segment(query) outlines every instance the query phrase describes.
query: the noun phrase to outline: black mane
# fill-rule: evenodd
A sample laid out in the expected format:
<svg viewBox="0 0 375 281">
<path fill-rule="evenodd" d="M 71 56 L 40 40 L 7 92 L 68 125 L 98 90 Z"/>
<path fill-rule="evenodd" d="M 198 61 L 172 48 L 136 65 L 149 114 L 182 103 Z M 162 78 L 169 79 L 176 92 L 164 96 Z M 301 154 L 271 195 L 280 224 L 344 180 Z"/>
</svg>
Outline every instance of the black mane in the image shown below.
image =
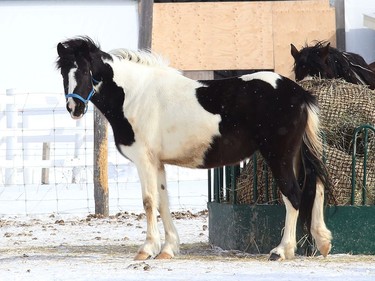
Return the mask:
<svg viewBox="0 0 375 281">
<path fill-rule="evenodd" d="M 296 75 L 296 80 L 301 80 L 308 75 L 331 79 L 336 78 L 342 78 L 348 82 L 356 84 L 364 84 L 369 85 L 371 89 L 375 89 L 375 72 L 372 71 L 370 67 L 360 55 L 348 52 L 343 52 L 335 48 L 331 47 L 327 41 L 319 41 L 313 46 L 306 46 L 301 49 L 298 54 L 291 52 L 295 60 L 293 69 Z"/>
<path fill-rule="evenodd" d="M 64 65 L 66 61 L 70 62 L 74 55 L 80 53 L 88 53 L 86 52 L 92 53 L 99 52 L 100 50 L 100 45 L 90 38 L 91 37 L 85 36 L 80 36 L 61 42 L 61 43 L 66 49 L 66 55 L 64 56 L 60 56 L 57 58 L 56 65 L 59 70 L 63 65 Z"/>
</svg>

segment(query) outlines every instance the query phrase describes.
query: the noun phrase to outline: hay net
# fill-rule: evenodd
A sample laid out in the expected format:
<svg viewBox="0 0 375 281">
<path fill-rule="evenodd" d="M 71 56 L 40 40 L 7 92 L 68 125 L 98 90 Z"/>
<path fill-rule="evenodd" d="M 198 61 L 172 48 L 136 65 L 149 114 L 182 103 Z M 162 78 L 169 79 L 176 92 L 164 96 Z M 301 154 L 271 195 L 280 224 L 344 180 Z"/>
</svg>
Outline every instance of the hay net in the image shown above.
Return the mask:
<svg viewBox="0 0 375 281">
<path fill-rule="evenodd" d="M 325 155 L 327 168 L 330 174 L 333 186 L 331 191 L 333 199 L 327 203 L 341 205 L 349 205 L 351 201 L 352 189 L 352 154 L 354 146 L 352 138 L 356 128 L 364 124 L 375 125 L 375 92 L 365 86 L 348 83 L 340 79 L 314 79 L 298 83 L 304 88 L 312 92 L 317 98 L 319 103 L 322 134 L 325 145 Z M 253 195 L 254 174 L 253 170 L 254 164 L 253 158 L 249 159 L 237 180 L 237 197 L 238 203 L 246 204 L 261 203 L 269 203 L 276 200 L 281 203 L 280 196 L 272 196 L 273 190 L 269 187 L 274 184 L 271 171 L 266 172 L 260 167 L 264 167 L 264 161 L 258 153 L 257 168 L 257 199 Z M 375 204 L 375 134 L 370 130 L 368 136 L 367 176 L 366 193 L 366 204 Z M 361 204 L 364 172 L 364 137 L 362 132 L 357 136 L 356 153 L 356 182 L 354 194 L 354 204 Z"/>
</svg>

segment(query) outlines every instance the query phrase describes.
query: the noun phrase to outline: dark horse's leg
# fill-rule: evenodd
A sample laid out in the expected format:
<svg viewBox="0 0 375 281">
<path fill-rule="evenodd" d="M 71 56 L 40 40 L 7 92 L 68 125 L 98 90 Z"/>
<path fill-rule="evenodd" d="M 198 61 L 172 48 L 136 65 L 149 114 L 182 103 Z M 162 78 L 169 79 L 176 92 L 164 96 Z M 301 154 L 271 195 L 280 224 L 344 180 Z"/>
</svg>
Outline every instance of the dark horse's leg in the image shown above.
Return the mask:
<svg viewBox="0 0 375 281">
<path fill-rule="evenodd" d="M 271 251 L 270 260 L 280 260 L 293 258 L 296 247 L 296 228 L 301 198 L 301 191 L 297 182 L 296 171 L 298 171 L 300 160 L 300 151 L 302 140 L 303 129 L 295 128 L 294 132 L 290 132 L 282 137 L 275 135 L 267 137 L 267 144 L 260 147 L 260 152 L 267 162 L 270 168 L 278 186 L 282 194 L 283 200 L 285 204 L 286 210 L 285 226 L 282 239 L 279 245 Z"/>
<path fill-rule="evenodd" d="M 279 159 L 272 159 L 269 163 L 271 169 L 275 179 L 281 191 L 286 210 L 285 227 L 281 241 L 279 245 L 271 251 L 270 260 L 281 260 L 293 258 L 296 247 L 296 229 L 301 197 L 301 191 L 298 185 L 294 171 L 293 164 L 294 160 L 292 156 L 285 156 Z"/>
</svg>

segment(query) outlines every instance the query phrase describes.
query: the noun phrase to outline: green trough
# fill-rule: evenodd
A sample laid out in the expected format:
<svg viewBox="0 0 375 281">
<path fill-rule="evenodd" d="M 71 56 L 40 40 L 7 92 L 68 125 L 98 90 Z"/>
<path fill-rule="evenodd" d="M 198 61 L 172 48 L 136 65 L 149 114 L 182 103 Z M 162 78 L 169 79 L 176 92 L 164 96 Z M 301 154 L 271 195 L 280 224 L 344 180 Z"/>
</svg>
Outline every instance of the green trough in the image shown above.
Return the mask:
<svg viewBox="0 0 375 281">
<path fill-rule="evenodd" d="M 209 171 L 209 196 L 208 200 L 209 220 L 209 239 L 212 244 L 226 250 L 237 250 L 255 254 L 266 254 L 280 242 L 285 218 L 285 209 L 284 205 L 264 204 L 237 204 L 236 197 L 235 183 L 241 169 L 237 166 L 214 169 Z M 331 254 L 358 254 L 375 255 L 375 205 L 366 205 L 365 194 L 367 187 L 365 174 L 362 191 L 363 195 L 362 205 L 336 206 L 326 206 L 325 211 L 325 219 L 327 226 L 333 234 L 332 249 Z M 297 238 L 299 240 L 297 253 L 302 254 L 310 252 L 312 248 L 300 232 Z M 367 137 L 368 130 L 375 132 L 373 126 L 365 125 L 356 131 L 364 130 Z M 253 189 L 254 196 L 257 192 L 256 185 Z M 353 191 L 356 182 L 353 182 Z M 354 165 L 356 160 L 353 156 Z M 355 149 L 352 154 L 355 155 Z"/>
</svg>

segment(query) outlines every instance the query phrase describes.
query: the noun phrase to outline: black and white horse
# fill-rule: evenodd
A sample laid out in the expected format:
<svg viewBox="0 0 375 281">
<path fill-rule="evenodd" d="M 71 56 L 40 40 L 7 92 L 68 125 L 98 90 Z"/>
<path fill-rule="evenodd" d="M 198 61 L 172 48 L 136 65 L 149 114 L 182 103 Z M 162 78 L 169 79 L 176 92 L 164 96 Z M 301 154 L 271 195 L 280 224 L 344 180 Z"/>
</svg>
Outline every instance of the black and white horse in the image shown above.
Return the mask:
<svg viewBox="0 0 375 281">
<path fill-rule="evenodd" d="M 292 43 L 291 46 L 291 53 L 294 59 L 294 70 L 296 81 L 300 81 L 309 76 L 312 77 L 314 76 L 328 79 L 341 78 L 350 83 L 362 85 L 368 85 L 370 89 L 375 89 L 375 73 L 372 66 L 367 64 L 364 59 L 360 55 L 353 53 L 340 51 L 337 49 L 330 46 L 330 43 L 319 41 L 313 46 L 306 46 L 299 51 L 297 49 Z"/>
<path fill-rule="evenodd" d="M 170 67 L 159 57 L 148 52 L 135 52 L 123 49 L 118 49 L 108 53 L 102 51 L 89 37 L 79 37 L 57 44 L 58 56 L 57 65 L 62 74 L 68 110 L 72 118 L 77 119 L 84 115 L 89 100 L 101 111 L 108 120 L 113 130 L 116 145 L 120 153 L 136 164 L 142 187 L 143 203 L 147 220 L 147 236 L 134 259 L 142 259 L 153 257 L 164 259 L 172 257 L 179 252 L 179 238 L 170 214 L 165 171 L 165 163 L 194 168 L 208 168 L 236 163 L 251 156 L 258 149 L 269 165 L 281 190 L 287 211 L 284 231 L 281 243 L 271 251 L 271 259 L 288 259 L 294 256 L 296 245 L 296 225 L 299 212 L 303 215 L 320 252 L 326 257 L 331 247 L 331 234 L 323 220 L 324 187 L 329 182 L 325 167 L 321 161 L 321 144 L 318 134 L 319 129 L 318 108 L 314 97 L 291 80 L 272 72 L 261 72 L 223 80 L 197 81 L 186 78 L 178 71 Z M 165 242 L 162 246 L 157 225 L 157 212 L 160 213 L 165 232 Z"/>
</svg>

